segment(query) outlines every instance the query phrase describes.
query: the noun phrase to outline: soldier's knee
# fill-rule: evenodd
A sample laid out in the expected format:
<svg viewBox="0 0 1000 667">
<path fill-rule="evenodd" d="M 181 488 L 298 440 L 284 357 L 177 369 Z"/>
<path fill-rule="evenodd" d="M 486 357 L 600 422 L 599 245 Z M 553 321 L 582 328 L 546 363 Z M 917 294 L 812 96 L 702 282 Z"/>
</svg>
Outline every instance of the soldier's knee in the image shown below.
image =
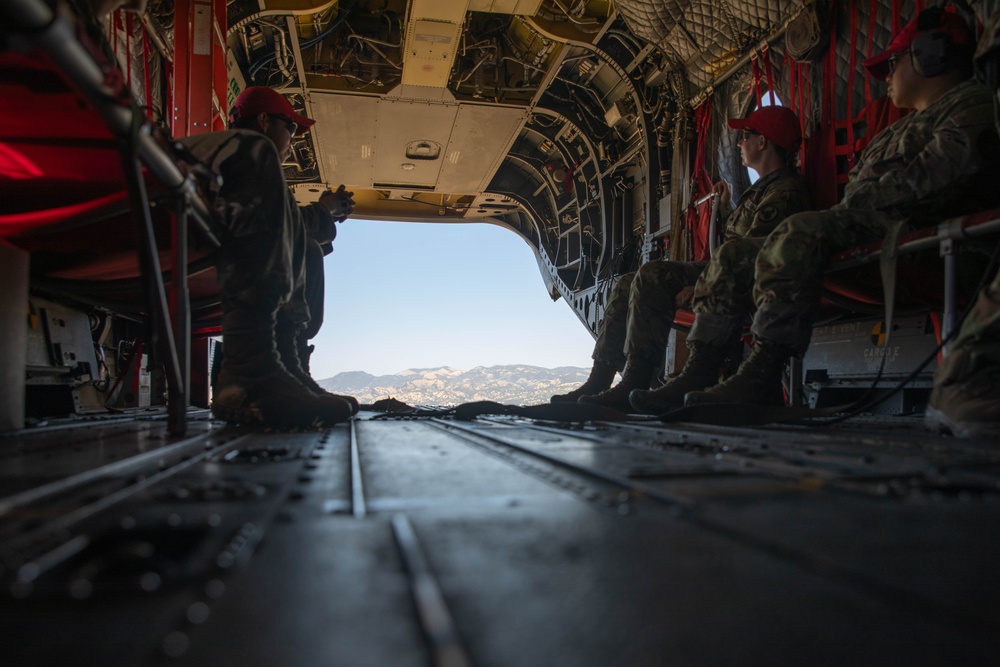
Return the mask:
<svg viewBox="0 0 1000 667">
<path fill-rule="evenodd" d="M 758 246 L 752 242 L 745 239 L 731 239 L 720 245 L 713 256 L 713 260 L 725 265 L 735 262 L 744 261 L 748 258 L 752 258 L 758 253 Z"/>
<path fill-rule="evenodd" d="M 636 274 L 635 272 L 629 272 L 618 277 L 612 289 L 612 296 L 617 295 L 627 295 L 630 290 Z"/>
<path fill-rule="evenodd" d="M 809 211 L 794 214 L 788 217 L 772 232 L 772 236 L 777 235 L 816 235 L 822 228 L 822 212 Z"/>
<path fill-rule="evenodd" d="M 776 255 L 801 254 L 803 248 L 809 248 L 819 243 L 822 237 L 822 219 L 814 212 L 805 212 L 791 215 L 777 226 L 766 239 L 760 252 L 759 259 L 766 259 Z"/>
<path fill-rule="evenodd" d="M 664 265 L 669 264 L 669 262 L 656 260 L 656 261 L 648 262 L 640 267 L 638 271 L 634 274 L 637 280 L 648 280 L 662 271 Z"/>
<path fill-rule="evenodd" d="M 632 290 L 633 294 L 647 291 L 653 286 L 659 286 L 670 281 L 673 274 L 673 267 L 674 263 L 669 261 L 654 261 L 644 264 L 636 273 L 632 285 Z"/>
</svg>

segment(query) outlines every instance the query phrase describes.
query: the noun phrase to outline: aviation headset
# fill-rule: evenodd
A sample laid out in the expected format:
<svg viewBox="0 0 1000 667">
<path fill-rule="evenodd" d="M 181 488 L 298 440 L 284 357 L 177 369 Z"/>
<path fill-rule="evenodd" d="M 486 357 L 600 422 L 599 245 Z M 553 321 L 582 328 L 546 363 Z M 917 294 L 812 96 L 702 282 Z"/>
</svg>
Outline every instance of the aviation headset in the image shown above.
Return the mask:
<svg viewBox="0 0 1000 667">
<path fill-rule="evenodd" d="M 948 34 L 942 29 L 942 17 L 945 12 L 941 7 L 927 8 L 917 17 L 917 28 L 918 32 L 911 45 L 911 60 L 914 70 L 919 74 L 927 78 L 939 76 L 947 72 L 956 61 L 959 54 L 959 49 Z"/>
</svg>

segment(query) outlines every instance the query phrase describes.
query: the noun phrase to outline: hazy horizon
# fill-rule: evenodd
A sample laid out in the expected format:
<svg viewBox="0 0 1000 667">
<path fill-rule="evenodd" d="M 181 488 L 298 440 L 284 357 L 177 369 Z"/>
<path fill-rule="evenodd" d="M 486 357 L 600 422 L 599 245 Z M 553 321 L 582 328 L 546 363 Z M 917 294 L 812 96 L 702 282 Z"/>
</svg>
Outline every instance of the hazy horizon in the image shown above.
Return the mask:
<svg viewBox="0 0 1000 667">
<path fill-rule="evenodd" d="M 480 368 L 485 369 L 504 368 L 522 366 L 549 371 L 561 369 L 576 369 L 590 371 L 591 364 L 584 366 L 575 365 L 539 366 L 535 364 L 524 364 L 514 363 L 512 364 L 503 364 L 479 365 L 468 368 L 459 368 L 451 366 L 410 367 L 387 373 L 374 373 L 361 369 L 354 369 L 340 372 L 328 377 L 315 376 L 317 380 L 326 380 L 344 374 L 363 373 L 377 377 L 386 376 L 396 376 L 409 371 L 419 372 L 434 371 L 445 369 L 457 372 L 466 373 Z"/>
<path fill-rule="evenodd" d="M 325 324 L 315 340 L 310 373 L 320 379 L 359 369 L 374 375 L 389 375 L 413 368 L 468 368 L 521 364 L 543 368 L 590 367 L 594 338 L 563 299 L 554 302 L 549 298 L 534 255 L 527 243 L 513 232 L 489 223 L 397 223 L 350 219 L 339 225 L 333 253 L 326 257 Z"/>
<path fill-rule="evenodd" d="M 332 392 L 352 395 L 363 403 L 373 403 L 382 399 L 392 398 L 414 405 L 454 405 L 480 400 L 519 404 L 532 404 L 547 403 L 552 395 L 565 393 L 579 386 L 589 374 L 589 369 L 576 366 L 563 366 L 552 369 L 523 364 L 479 366 L 466 370 L 443 367 L 423 369 L 407 369 L 396 374 L 375 375 L 361 371 L 342 372 L 332 377 L 317 380 L 321 386 Z"/>
</svg>

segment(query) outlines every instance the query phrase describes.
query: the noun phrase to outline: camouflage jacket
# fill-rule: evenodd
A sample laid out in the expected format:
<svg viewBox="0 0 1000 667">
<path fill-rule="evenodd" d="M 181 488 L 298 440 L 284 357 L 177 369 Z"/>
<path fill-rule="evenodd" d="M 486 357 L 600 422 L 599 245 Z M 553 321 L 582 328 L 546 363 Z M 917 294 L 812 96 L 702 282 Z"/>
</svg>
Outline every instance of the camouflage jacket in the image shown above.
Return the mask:
<svg viewBox="0 0 1000 667">
<path fill-rule="evenodd" d="M 299 214 L 310 238 L 320 244 L 325 256 L 333 251 L 332 243 L 337 234 L 337 228 L 334 219 L 328 210 L 318 202 L 315 202 L 304 206 L 297 206 Z M 289 190 L 289 198 L 294 198 Z"/>
<path fill-rule="evenodd" d="M 915 221 L 937 220 L 991 207 L 998 203 L 995 184 L 990 184 L 1000 164 L 1000 144 L 994 126 L 993 102 L 988 88 L 971 80 L 957 85 L 926 109 L 909 114 L 876 135 L 851 171 L 843 199 L 834 207 L 877 210 Z"/>
<path fill-rule="evenodd" d="M 790 167 L 782 167 L 761 178 L 743 193 L 736 208 L 728 215 L 725 221 L 724 241 L 749 237 L 765 237 L 783 220 L 790 215 L 802 211 L 811 210 L 812 206 L 811 198 L 806 185 L 796 170 Z"/>
<path fill-rule="evenodd" d="M 212 201 L 225 227 L 230 212 L 252 204 L 252 202 L 226 202 L 223 193 L 223 184 L 226 178 L 245 179 L 258 179 L 262 176 L 256 166 L 261 158 L 255 151 L 260 151 L 260 146 L 247 138 L 261 135 L 251 130 L 238 129 L 189 136 L 177 141 L 191 152 L 189 156 L 179 156 L 180 160 L 190 162 L 189 167 L 196 176 L 203 193 Z M 329 211 L 317 202 L 301 206 L 297 204 L 291 191 L 285 187 L 285 210 L 304 227 L 308 236 L 322 246 L 325 255 L 330 252 L 337 233 L 335 221 Z M 265 227 L 257 229 L 247 229 L 244 233 L 262 230 L 271 226 L 265 221 Z"/>
</svg>

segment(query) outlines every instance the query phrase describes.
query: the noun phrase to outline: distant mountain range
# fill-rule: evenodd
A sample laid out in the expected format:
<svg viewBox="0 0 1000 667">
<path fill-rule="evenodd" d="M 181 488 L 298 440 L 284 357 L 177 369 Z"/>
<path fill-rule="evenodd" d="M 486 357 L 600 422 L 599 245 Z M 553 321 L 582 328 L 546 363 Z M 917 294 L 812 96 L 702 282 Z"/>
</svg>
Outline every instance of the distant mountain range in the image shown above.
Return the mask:
<svg viewBox="0 0 1000 667">
<path fill-rule="evenodd" d="M 448 406 L 474 401 L 487 400 L 508 404 L 527 405 L 546 403 L 553 394 L 565 393 L 579 386 L 589 375 L 590 368 L 564 367 L 549 369 L 525 365 L 502 365 L 489 367 L 477 367 L 467 371 L 445 367 L 426 369 L 409 369 L 393 375 L 376 376 L 360 371 L 344 372 L 318 382 L 322 387 L 335 393 L 352 395 L 364 404 L 391 397 L 411 405 Z"/>
</svg>

